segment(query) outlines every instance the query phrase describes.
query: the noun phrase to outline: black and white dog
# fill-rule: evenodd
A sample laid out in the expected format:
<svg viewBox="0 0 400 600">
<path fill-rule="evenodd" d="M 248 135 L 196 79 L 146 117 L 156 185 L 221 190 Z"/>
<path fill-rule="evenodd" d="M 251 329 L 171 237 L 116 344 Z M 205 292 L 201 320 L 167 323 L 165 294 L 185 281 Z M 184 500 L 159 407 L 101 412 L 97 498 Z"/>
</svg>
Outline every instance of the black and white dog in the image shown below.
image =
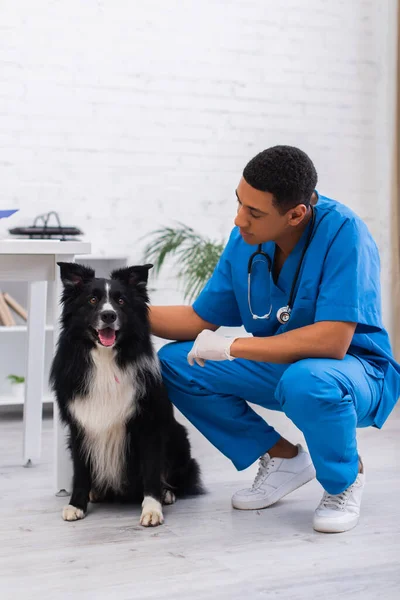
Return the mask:
<svg viewBox="0 0 400 600">
<path fill-rule="evenodd" d="M 109 280 L 96 278 L 93 269 L 73 263 L 59 263 L 63 285 L 61 331 L 51 370 L 50 381 L 56 397 L 62 421 L 69 427 L 70 439 L 69 445 L 73 463 L 73 484 L 70 504 L 63 509 L 63 519 L 69 521 L 85 518 L 88 501 L 123 501 L 142 502 L 141 525 L 154 526 L 163 523 L 162 504 L 173 504 L 175 497 L 203 493 L 198 463 L 192 457 L 186 429 L 175 420 L 172 407 L 161 379 L 159 363 L 152 346 L 149 323 L 147 286 L 148 272 L 152 265 L 134 266 L 114 271 Z"/>
</svg>

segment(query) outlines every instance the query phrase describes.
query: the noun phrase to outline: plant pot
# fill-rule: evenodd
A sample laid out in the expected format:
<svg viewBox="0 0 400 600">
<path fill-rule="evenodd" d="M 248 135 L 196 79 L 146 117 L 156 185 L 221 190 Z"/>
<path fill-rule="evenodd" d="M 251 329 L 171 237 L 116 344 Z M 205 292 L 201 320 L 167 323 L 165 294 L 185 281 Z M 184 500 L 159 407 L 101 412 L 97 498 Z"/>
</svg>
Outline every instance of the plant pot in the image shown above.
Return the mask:
<svg viewBox="0 0 400 600">
<path fill-rule="evenodd" d="M 19 399 L 23 402 L 25 395 L 25 384 L 19 383 L 12 383 L 14 384 L 10 384 L 11 394 L 14 398 Z"/>
</svg>

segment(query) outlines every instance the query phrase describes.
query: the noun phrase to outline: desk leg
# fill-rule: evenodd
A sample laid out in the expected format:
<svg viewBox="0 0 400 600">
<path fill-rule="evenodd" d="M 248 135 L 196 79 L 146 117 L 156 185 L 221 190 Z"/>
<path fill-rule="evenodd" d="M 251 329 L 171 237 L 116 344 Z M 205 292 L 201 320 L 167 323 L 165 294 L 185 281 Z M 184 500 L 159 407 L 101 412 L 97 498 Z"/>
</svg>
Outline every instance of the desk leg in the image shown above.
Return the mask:
<svg viewBox="0 0 400 600">
<path fill-rule="evenodd" d="M 72 477 L 73 473 L 72 467 L 72 463 L 67 445 L 67 431 L 60 420 L 57 402 L 54 400 L 54 464 L 55 492 L 57 496 L 68 496 L 71 492 Z M 60 277 L 59 268 L 56 262 L 74 262 L 74 256 L 55 256 L 54 308 L 54 349 L 56 346 L 59 335 L 59 322 L 61 311 L 60 301 L 62 290 L 62 284 Z"/>
<path fill-rule="evenodd" d="M 40 458 L 41 450 L 43 392 L 45 348 L 46 305 L 47 297 L 47 282 L 31 282 L 29 286 L 28 309 L 28 325 L 27 338 L 28 342 L 27 355 L 26 382 L 24 409 L 24 431 L 23 458 L 25 466 L 32 466 L 32 463 Z"/>
<path fill-rule="evenodd" d="M 73 473 L 72 468 L 72 464 L 67 446 L 67 431 L 61 422 L 57 405 L 58 404 L 54 403 L 54 433 L 55 455 L 55 490 L 57 496 L 69 496 L 71 492 L 72 477 Z"/>
</svg>

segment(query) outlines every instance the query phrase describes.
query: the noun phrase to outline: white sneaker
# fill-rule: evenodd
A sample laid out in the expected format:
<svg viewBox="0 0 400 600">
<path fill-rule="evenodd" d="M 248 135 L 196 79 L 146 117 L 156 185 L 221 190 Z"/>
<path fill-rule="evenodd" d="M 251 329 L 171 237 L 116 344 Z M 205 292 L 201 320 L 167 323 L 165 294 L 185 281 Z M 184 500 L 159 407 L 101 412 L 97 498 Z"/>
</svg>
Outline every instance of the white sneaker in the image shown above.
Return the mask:
<svg viewBox="0 0 400 600">
<path fill-rule="evenodd" d="M 237 509 L 244 510 L 253 510 L 265 508 L 275 503 L 286 495 L 300 487 L 314 478 L 316 473 L 310 456 L 300 444 L 297 444 L 298 454 L 294 457 L 290 459 L 280 458 L 271 458 L 268 453 L 264 454 L 259 461 L 259 468 L 253 484 L 251 488 L 241 490 L 235 493 L 232 498 L 232 506 Z"/>
<path fill-rule="evenodd" d="M 347 531 L 356 526 L 359 520 L 361 500 L 365 481 L 365 473 L 359 473 L 354 483 L 341 493 L 337 495 L 334 495 L 324 492 L 322 499 L 314 514 L 313 527 L 316 531 L 327 533 L 338 533 Z"/>
</svg>

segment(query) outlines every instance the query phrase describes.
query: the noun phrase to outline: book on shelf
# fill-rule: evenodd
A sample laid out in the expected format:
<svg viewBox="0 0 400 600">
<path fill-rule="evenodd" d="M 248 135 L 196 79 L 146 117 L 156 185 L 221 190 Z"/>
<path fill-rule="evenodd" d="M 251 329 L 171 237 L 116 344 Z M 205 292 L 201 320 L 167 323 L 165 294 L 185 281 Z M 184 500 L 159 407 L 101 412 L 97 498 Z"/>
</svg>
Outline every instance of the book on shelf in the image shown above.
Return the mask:
<svg viewBox="0 0 400 600">
<path fill-rule="evenodd" d="M 16 322 L 13 315 L 13 312 L 26 321 L 28 317 L 27 312 L 11 295 L 7 293 L 2 293 L 0 290 L 0 326 L 15 326 Z"/>
<path fill-rule="evenodd" d="M 28 315 L 27 316 L 27 311 L 9 294 L 5 292 L 3 295 L 4 295 L 4 299 L 5 301 L 11 309 L 25 321 L 27 321 Z"/>
<path fill-rule="evenodd" d="M 15 325 L 15 321 L 9 307 L 4 298 L 4 296 L 0 291 L 0 318 L 3 325 L 7 326 L 11 326 Z"/>
</svg>

